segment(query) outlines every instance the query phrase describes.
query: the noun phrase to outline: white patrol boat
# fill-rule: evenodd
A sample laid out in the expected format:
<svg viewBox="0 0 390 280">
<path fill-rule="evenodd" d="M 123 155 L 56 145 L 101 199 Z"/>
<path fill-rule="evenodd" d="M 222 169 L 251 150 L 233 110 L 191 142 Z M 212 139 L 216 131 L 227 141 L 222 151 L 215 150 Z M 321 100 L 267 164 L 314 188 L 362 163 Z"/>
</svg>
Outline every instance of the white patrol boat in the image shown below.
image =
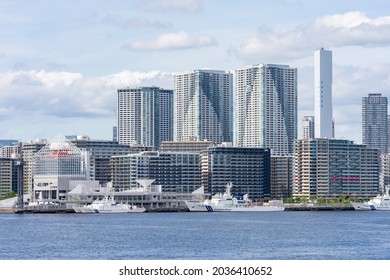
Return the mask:
<svg viewBox="0 0 390 280">
<path fill-rule="evenodd" d="M 285 209 L 284 205 L 282 201 L 278 200 L 271 201 L 262 205 L 254 205 L 251 200 L 248 199 L 248 195 L 246 193 L 244 196 L 236 197 L 231 195 L 232 183 L 228 183 L 226 187 L 225 193 L 218 193 L 211 197 L 211 199 L 207 199 L 203 202 L 195 202 L 185 201 L 188 208 L 191 212 L 253 212 L 276 211 L 284 211 Z"/>
<path fill-rule="evenodd" d="M 351 202 L 355 210 L 371 210 L 386 211 L 390 211 L 390 197 L 389 192 L 390 188 L 388 187 L 387 186 L 386 191 L 383 195 L 379 195 L 373 198 L 366 202 L 359 203 L 355 202 Z"/>
<path fill-rule="evenodd" d="M 112 214 L 119 213 L 142 213 L 146 211 L 146 209 L 142 207 L 138 207 L 134 205 L 127 204 L 121 203 L 116 203 L 112 196 L 104 196 L 102 200 L 97 199 L 90 204 L 80 207 L 75 207 L 73 208 L 76 213 L 81 213 L 85 214 L 92 213 Z"/>
</svg>

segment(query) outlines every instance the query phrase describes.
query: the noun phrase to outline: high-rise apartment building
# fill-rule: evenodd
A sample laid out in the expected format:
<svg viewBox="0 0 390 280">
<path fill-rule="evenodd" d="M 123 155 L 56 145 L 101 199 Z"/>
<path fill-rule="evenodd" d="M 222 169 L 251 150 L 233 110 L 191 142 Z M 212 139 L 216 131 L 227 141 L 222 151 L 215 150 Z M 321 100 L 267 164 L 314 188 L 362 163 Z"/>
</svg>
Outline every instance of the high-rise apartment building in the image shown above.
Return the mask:
<svg viewBox="0 0 390 280">
<path fill-rule="evenodd" d="M 390 187 L 390 154 L 388 153 L 384 154 L 381 154 L 380 159 L 381 160 L 380 165 L 380 182 L 381 192 L 385 192 L 386 189 Z"/>
<path fill-rule="evenodd" d="M 302 134 L 301 137 L 302 139 L 313 138 L 315 138 L 315 120 L 314 116 L 305 116 L 302 118 L 301 127 Z"/>
<path fill-rule="evenodd" d="M 387 108 L 388 104 L 387 97 L 383 97 L 378 93 L 371 93 L 366 97 L 362 97 L 362 142 L 370 147 L 379 149 L 381 153 L 387 153 L 388 149 L 388 123 Z"/>
<path fill-rule="evenodd" d="M 191 72 L 175 74 L 174 113 L 174 141 L 201 141 L 205 140 L 212 141 L 219 143 L 232 141 L 232 135 L 233 125 L 232 120 L 233 104 L 232 100 L 233 92 L 233 76 L 230 72 L 211 70 L 196 70 Z"/>
<path fill-rule="evenodd" d="M 315 109 L 314 107 L 315 115 L 315 138 L 334 138 L 333 128 L 332 105 L 332 52 L 328 50 L 320 49 L 315 51 L 314 56 L 314 75 L 315 97 Z"/>
<path fill-rule="evenodd" d="M 14 158 L 4 158 L 0 157 L 0 197 L 5 195 L 11 192 L 17 192 L 17 174 L 16 159 Z"/>
<path fill-rule="evenodd" d="M 287 155 L 292 154 L 293 146 L 293 142 L 297 137 L 297 69 L 284 65 L 261 64 L 245 68 L 236 70 L 236 114 L 235 118 L 236 122 L 236 145 L 242 147 L 251 147 L 270 148 L 272 155 Z"/>
<path fill-rule="evenodd" d="M 387 116 L 388 128 L 387 128 L 388 130 L 388 147 L 387 151 L 390 152 L 390 115 Z"/>
<path fill-rule="evenodd" d="M 125 144 L 133 146 L 143 145 L 148 146 L 152 146 L 157 149 L 161 141 L 167 141 L 172 140 L 173 126 L 172 114 L 173 108 L 173 90 L 167 90 L 156 87 L 142 87 L 140 88 L 134 88 L 118 89 L 117 94 L 117 135 L 119 144 Z"/>
<path fill-rule="evenodd" d="M 26 142 L 22 143 L 22 147 L 23 169 L 23 179 L 24 193 L 27 194 L 32 193 L 33 189 L 33 170 L 35 155 L 47 144 L 47 140 L 45 139 L 37 139 L 35 140 L 31 140 L 30 142 Z"/>
<path fill-rule="evenodd" d="M 293 170 L 293 195 L 297 197 L 311 197 L 330 198 L 342 194 L 365 198 L 370 198 L 378 193 L 379 189 L 379 150 L 370 148 L 365 145 L 354 144 L 352 141 L 326 138 L 316 138 L 314 139 L 302 139 L 294 141 Z"/>
</svg>

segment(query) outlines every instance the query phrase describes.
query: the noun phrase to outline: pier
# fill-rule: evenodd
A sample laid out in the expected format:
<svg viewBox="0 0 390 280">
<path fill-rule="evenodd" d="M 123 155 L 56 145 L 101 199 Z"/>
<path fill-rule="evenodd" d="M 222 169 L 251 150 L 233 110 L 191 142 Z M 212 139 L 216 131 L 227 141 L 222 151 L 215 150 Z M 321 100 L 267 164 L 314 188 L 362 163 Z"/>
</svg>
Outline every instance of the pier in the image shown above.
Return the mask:
<svg viewBox="0 0 390 280">
<path fill-rule="evenodd" d="M 354 210 L 353 206 L 350 204 L 285 204 L 285 211 L 345 211 Z"/>
</svg>

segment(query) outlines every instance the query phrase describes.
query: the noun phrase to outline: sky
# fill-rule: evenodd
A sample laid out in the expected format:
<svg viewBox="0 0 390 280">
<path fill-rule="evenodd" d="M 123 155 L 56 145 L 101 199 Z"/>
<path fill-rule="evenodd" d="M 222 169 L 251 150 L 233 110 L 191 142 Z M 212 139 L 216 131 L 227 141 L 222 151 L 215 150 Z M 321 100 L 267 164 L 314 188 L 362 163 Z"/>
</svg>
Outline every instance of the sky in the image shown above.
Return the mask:
<svg viewBox="0 0 390 280">
<path fill-rule="evenodd" d="M 231 71 L 255 64 L 284 64 L 298 69 L 298 124 L 304 115 L 314 115 L 314 51 L 321 47 L 333 51 L 333 112 L 336 138 L 352 140 L 361 144 L 361 99 L 369 93 L 380 93 L 387 97 L 390 92 L 390 6 L 386 0 L 324 0 L 242 0 L 238 1 L 218 0 L 68 0 L 0 0 L 0 139 L 12 139 L 26 141 L 40 138 L 51 139 L 57 135 L 88 135 L 91 139 L 112 140 L 112 128 L 116 123 L 116 94 L 118 88 L 154 85 L 173 90 L 174 74 L 199 69 L 207 69 Z"/>
</svg>

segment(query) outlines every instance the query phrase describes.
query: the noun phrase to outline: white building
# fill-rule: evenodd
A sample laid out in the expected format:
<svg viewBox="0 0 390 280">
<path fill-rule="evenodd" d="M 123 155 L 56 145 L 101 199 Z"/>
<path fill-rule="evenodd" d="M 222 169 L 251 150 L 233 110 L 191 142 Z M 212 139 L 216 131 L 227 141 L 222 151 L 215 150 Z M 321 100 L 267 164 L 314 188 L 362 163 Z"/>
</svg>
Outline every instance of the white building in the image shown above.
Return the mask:
<svg viewBox="0 0 390 280">
<path fill-rule="evenodd" d="M 233 76 L 230 72 L 211 70 L 196 70 L 191 72 L 175 74 L 174 113 L 174 141 L 201 141 L 206 140 L 218 143 L 227 142 L 231 142 L 233 137 L 232 132 L 233 128 L 232 119 L 233 105 L 232 101 L 233 93 Z"/>
<path fill-rule="evenodd" d="M 314 56 L 314 75 L 315 97 L 315 138 L 334 138 L 333 128 L 332 105 L 332 52 L 328 50 L 320 49 L 315 51 Z"/>
<path fill-rule="evenodd" d="M 270 148 L 273 155 L 287 155 L 292 154 L 293 146 L 293 142 L 297 137 L 297 69 L 284 65 L 260 64 L 236 70 L 236 114 L 235 118 L 236 122 L 236 145 L 242 147 L 251 147 Z"/>
<path fill-rule="evenodd" d="M 34 203 L 41 204 L 53 203 L 57 204 L 64 203 L 68 192 L 70 191 L 70 180 L 87 180 L 89 168 L 88 165 L 88 161 L 85 157 L 85 153 L 79 149 L 72 143 L 59 134 L 58 136 L 47 143 L 40 151 L 35 154 L 33 169 L 33 194 L 32 198 Z"/>
<path fill-rule="evenodd" d="M 301 127 L 301 132 L 302 130 L 301 138 L 304 139 L 311 138 L 315 138 L 315 120 L 314 116 L 305 116 L 302 118 Z"/>
</svg>

